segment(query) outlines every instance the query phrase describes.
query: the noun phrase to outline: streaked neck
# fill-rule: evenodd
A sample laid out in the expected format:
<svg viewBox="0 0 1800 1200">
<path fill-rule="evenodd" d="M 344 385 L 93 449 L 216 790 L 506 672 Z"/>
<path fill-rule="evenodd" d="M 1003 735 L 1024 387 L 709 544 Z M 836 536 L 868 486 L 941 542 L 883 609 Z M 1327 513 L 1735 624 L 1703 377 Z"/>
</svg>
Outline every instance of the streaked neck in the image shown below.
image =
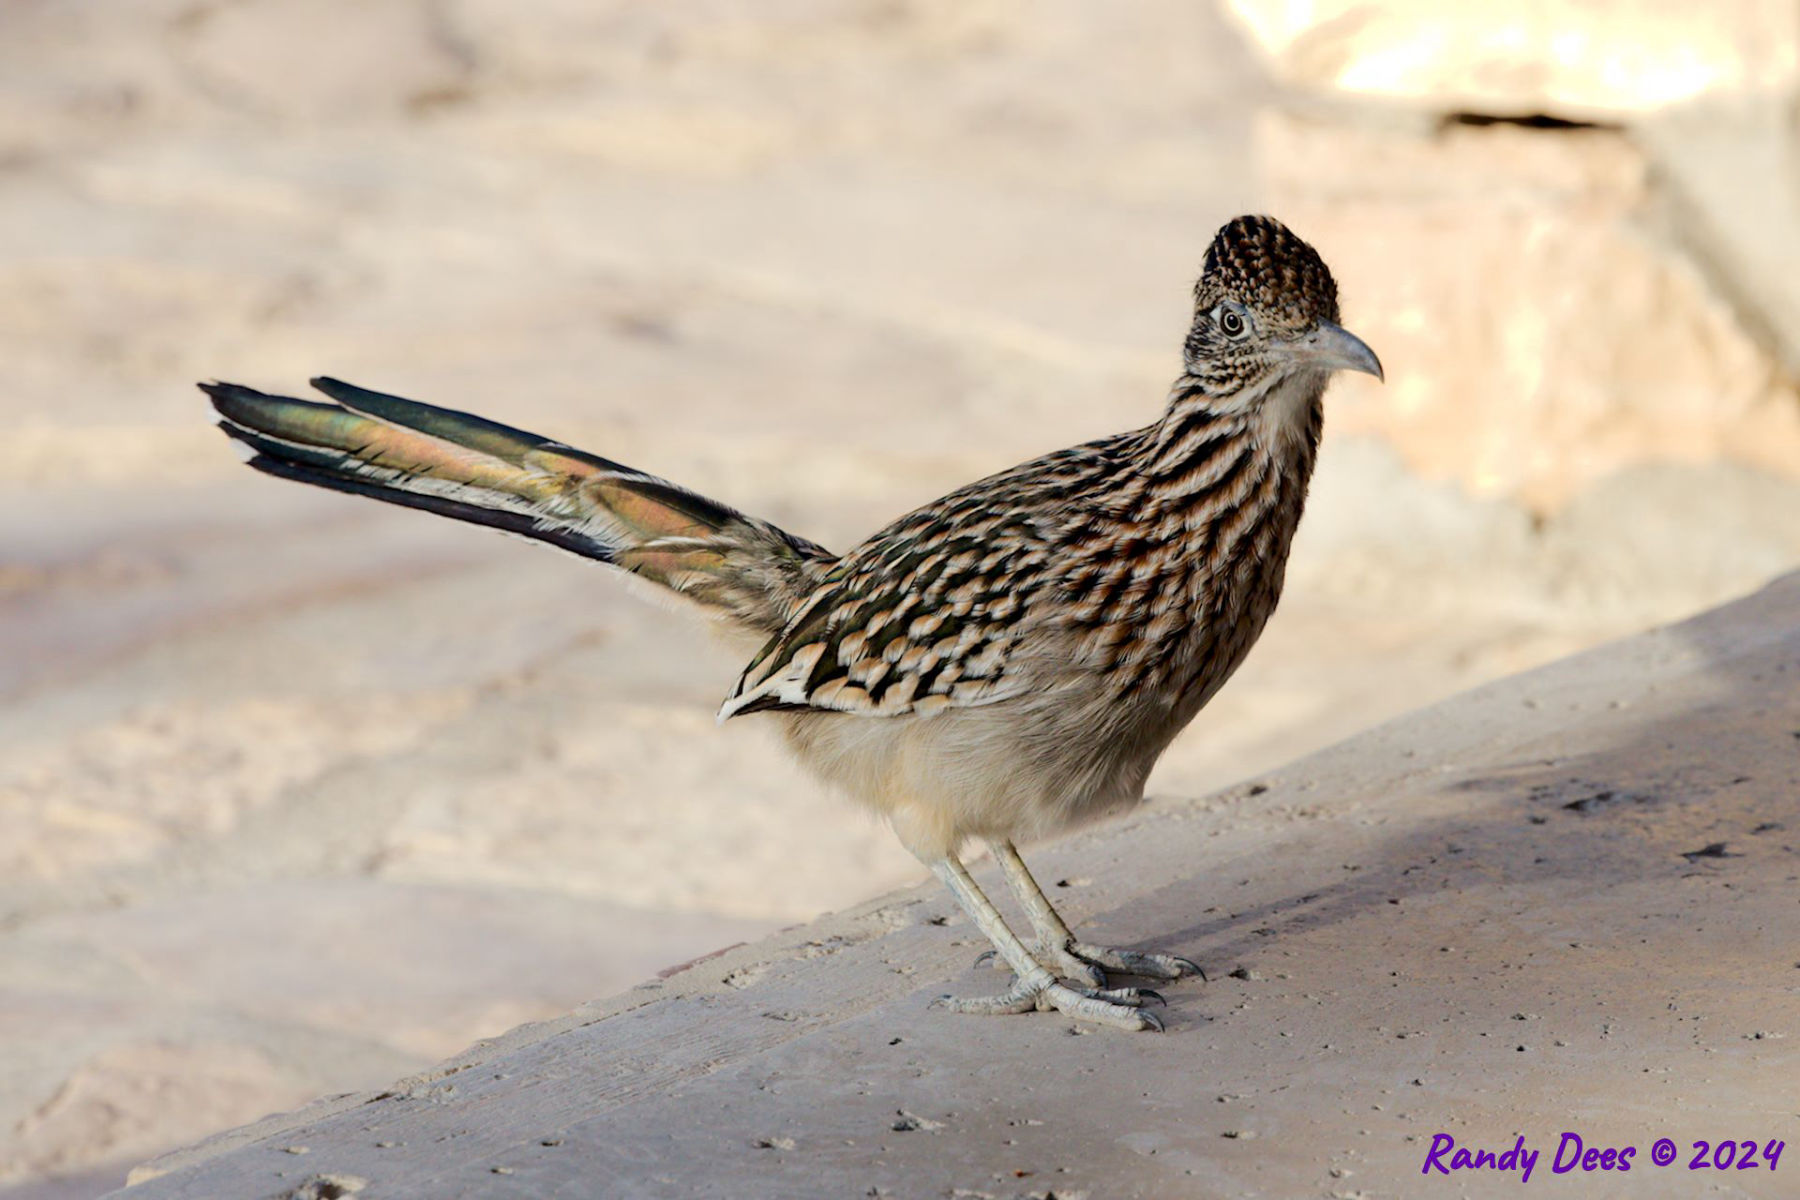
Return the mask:
<svg viewBox="0 0 1800 1200">
<path fill-rule="evenodd" d="M 1162 419 L 1146 430 L 1140 461 L 1146 475 L 1156 481 L 1204 473 L 1242 454 L 1302 460 L 1302 470 L 1309 472 L 1322 427 L 1322 398 L 1327 375 L 1306 371 L 1272 377 L 1225 397 L 1208 395 L 1194 376 L 1182 376 L 1172 386 L 1167 409 Z"/>
</svg>

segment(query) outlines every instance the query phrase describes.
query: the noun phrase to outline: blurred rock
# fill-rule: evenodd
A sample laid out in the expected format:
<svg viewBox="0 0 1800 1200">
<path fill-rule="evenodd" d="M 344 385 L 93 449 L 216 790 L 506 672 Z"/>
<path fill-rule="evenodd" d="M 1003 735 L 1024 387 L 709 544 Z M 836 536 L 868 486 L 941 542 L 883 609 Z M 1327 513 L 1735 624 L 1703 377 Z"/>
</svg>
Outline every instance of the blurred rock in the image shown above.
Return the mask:
<svg viewBox="0 0 1800 1200">
<path fill-rule="evenodd" d="M 1682 241 L 1706 264 L 1745 321 L 1778 356 L 1789 373 L 1800 378 L 1800 135 L 1800 109 L 1744 111 L 1700 104 L 1635 127 L 1632 134 L 1655 161 L 1658 181 L 1669 197 Z"/>
<path fill-rule="evenodd" d="M 476 64 L 473 49 L 454 26 L 448 6 L 413 0 L 366 4 L 353 0 L 145 0 L 127 7 L 30 1 L 7 6 L 0 60 L 0 164 L 45 158 L 128 138 L 144 138 L 181 121 L 192 128 L 344 121 L 359 124 L 433 111 L 465 100 Z M 65 58 L 72 46 L 82 47 L 83 70 L 68 72 Z"/>
<path fill-rule="evenodd" d="M 1624 116 L 1720 94 L 1744 97 L 1790 93 L 1795 84 L 1800 15 L 1791 0 L 1726 0 L 1722 3 L 1678 5 L 1661 0 L 1610 0 L 1574 5 L 1547 0 L 1510 0 L 1448 4 L 1419 0 L 1325 0 L 1300 4 L 1269 0 L 1228 0 L 1226 5 L 1280 78 L 1293 85 L 1427 104 L 1435 110 L 1520 115 L 1540 113 L 1589 119 Z"/>
<path fill-rule="evenodd" d="M 1258 124 L 1258 152 L 1270 206 L 1319 247 L 1341 282 L 1347 323 L 1379 350 L 1388 381 L 1348 380 L 1334 393 L 1333 428 L 1385 437 L 1424 478 L 1455 481 L 1477 495 L 1515 498 L 1543 513 L 1630 463 L 1733 460 L 1800 478 L 1800 407 L 1791 384 L 1687 254 L 1659 230 L 1647 159 L 1623 134 L 1597 129 L 1547 131 L 1508 125 L 1452 125 L 1427 135 L 1270 113 Z"/>
<path fill-rule="evenodd" d="M 238 1044 L 173 1044 L 146 1042 L 113 1047 L 75 1068 L 55 1096 L 16 1124 L 18 1170 L 52 1174 L 98 1161 L 128 1158 L 165 1143 L 171 1111 L 193 1130 L 204 1131 L 238 1118 L 248 1105 L 295 1105 L 311 1099 L 323 1081 L 294 1079 L 257 1047 Z"/>
<path fill-rule="evenodd" d="M 199 87 L 224 105 L 262 115 L 307 120 L 380 116 L 402 109 L 424 109 L 461 100 L 474 58 L 437 5 L 397 2 L 369 5 L 356 0 L 251 0 L 227 5 L 196 5 L 184 11 L 171 27 Z M 344 29 L 356 29 L 354 38 L 341 35 Z"/>
</svg>

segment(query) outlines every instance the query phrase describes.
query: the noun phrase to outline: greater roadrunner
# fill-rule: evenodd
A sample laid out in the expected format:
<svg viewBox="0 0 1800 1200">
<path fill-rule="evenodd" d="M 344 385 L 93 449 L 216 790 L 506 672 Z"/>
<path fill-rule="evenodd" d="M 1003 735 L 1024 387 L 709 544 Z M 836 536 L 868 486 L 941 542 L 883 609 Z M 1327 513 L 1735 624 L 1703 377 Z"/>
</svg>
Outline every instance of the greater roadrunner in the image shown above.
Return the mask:
<svg viewBox="0 0 1800 1200">
<path fill-rule="evenodd" d="M 760 644 L 719 715 L 771 713 L 804 765 L 888 818 L 902 842 L 940 877 L 1016 977 L 1004 995 L 940 1001 L 955 1012 L 993 1014 L 1052 1008 L 1129 1030 L 1162 1027 L 1142 1006 L 1161 997 L 1146 989 L 1108 987 L 1107 970 L 1161 980 L 1199 972 L 1193 962 L 1172 955 L 1106 948 L 1079 941 L 1045 898 L 1013 845 L 1138 801 L 1154 761 L 1240 664 L 1274 609 L 1313 467 L 1327 377 L 1339 368 L 1382 375 L 1375 353 L 1339 325 L 1335 283 L 1320 255 L 1274 219 L 1246 215 L 1223 226 L 1207 250 L 1181 374 L 1155 424 L 1038 458 L 970 485 L 901 518 L 843 556 L 636 469 L 498 423 L 321 378 L 312 383 L 335 404 L 272 396 L 233 384 L 205 384 L 225 432 L 248 448 L 253 468 L 524 535 L 624 569 L 687 598 Z M 987 840 L 1036 934 L 1029 945 L 1012 932 L 957 856 L 969 838 Z"/>
</svg>

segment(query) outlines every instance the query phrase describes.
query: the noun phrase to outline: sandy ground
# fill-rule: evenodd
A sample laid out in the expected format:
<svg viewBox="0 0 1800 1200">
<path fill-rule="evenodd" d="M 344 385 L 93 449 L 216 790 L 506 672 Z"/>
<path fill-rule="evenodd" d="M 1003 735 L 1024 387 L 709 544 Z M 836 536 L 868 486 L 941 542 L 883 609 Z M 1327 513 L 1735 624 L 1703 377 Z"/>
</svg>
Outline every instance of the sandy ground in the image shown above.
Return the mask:
<svg viewBox="0 0 1800 1200">
<path fill-rule="evenodd" d="M 683 481 L 837 547 L 956 484 L 1048 448 L 1152 419 L 1172 371 L 1193 270 L 1216 223 L 1259 202 L 1248 124 L 1273 93 L 1231 30 L 1205 7 L 1156 2 L 1103 18 L 1078 2 L 646 4 L 145 2 L 129 6 L 29 3 L 8 10 L 0 64 L 0 1044 L 0 1180 L 81 1195 L 146 1155 L 322 1093 L 372 1086 L 530 1018 L 550 1016 L 710 949 L 854 902 L 921 874 L 888 835 L 804 780 L 751 723 L 718 731 L 711 716 L 737 665 L 680 615 L 643 604 L 593 568 L 477 531 L 251 477 L 207 426 L 193 379 L 218 376 L 285 390 L 322 371 L 532 427 Z M 1800 558 L 1800 498 L 1793 485 L 1728 466 L 1636 464 L 1545 513 L 1419 481 L 1382 442 L 1329 437 L 1284 608 L 1243 673 L 1163 762 L 1151 790 L 1190 797 L 1452 691 L 1743 592 Z M 1347 323 L 1356 327 L 1356 279 L 1342 279 Z"/>
</svg>

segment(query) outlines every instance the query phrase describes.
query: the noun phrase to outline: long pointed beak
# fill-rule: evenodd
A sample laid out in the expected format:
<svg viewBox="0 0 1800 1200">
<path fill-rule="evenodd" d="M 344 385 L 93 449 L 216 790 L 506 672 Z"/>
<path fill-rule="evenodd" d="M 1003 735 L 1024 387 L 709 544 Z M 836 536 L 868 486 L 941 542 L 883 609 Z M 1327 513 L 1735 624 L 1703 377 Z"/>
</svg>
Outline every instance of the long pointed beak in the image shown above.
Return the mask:
<svg viewBox="0 0 1800 1200">
<path fill-rule="evenodd" d="M 1358 337 L 1335 323 L 1321 321 L 1314 329 L 1291 344 L 1294 361 L 1316 369 L 1357 371 L 1370 374 L 1384 381 L 1384 374 L 1380 361 L 1372 349 Z"/>
</svg>

